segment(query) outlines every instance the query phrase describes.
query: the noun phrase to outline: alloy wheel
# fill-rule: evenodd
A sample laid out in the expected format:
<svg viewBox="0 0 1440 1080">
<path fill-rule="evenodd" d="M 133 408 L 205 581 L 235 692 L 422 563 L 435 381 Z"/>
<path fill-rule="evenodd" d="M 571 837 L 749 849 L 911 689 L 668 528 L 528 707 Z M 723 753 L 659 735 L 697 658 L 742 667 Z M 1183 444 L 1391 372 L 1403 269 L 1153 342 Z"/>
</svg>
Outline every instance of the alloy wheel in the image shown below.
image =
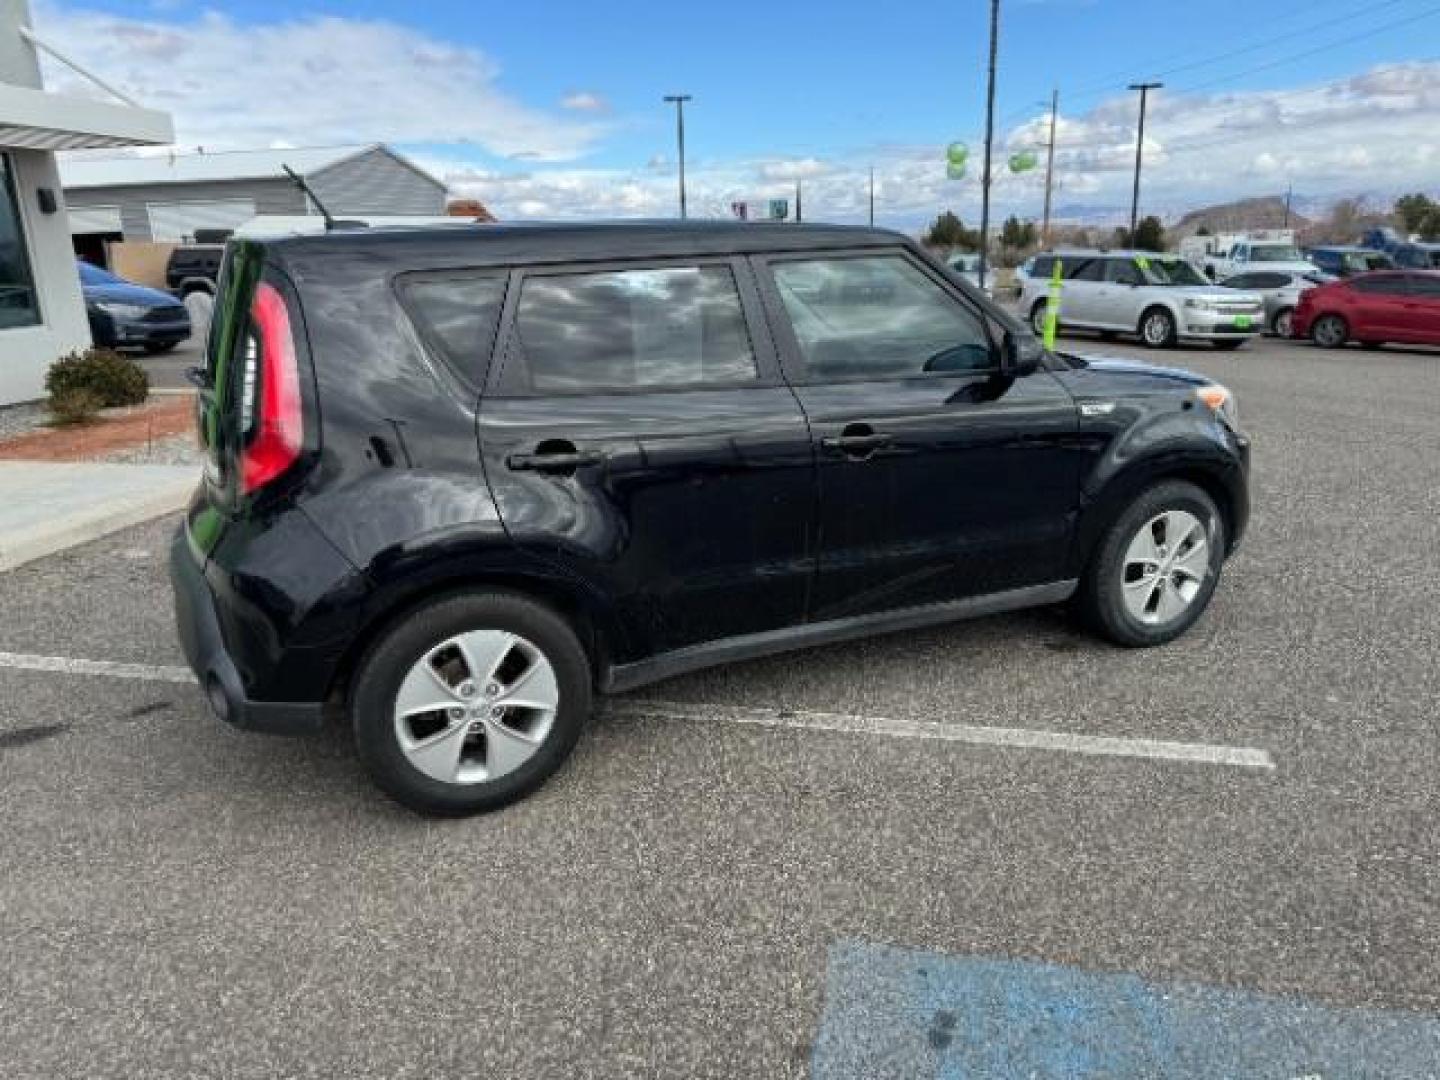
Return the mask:
<svg viewBox="0 0 1440 1080">
<path fill-rule="evenodd" d="M 1312 330 L 1312 335 L 1317 344 L 1329 348 L 1337 347 L 1344 344 L 1347 334 L 1344 323 L 1336 316 L 1323 316 L 1314 326 Z"/>
<path fill-rule="evenodd" d="M 1168 314 L 1156 310 L 1146 317 L 1142 330 L 1142 336 L 1146 344 L 1153 347 L 1159 347 L 1164 345 L 1168 342 L 1171 332 L 1171 320 Z"/>
<path fill-rule="evenodd" d="M 454 784 L 474 784 L 495 780 L 523 766 L 543 745 L 554 723 L 560 697 L 554 666 L 537 646 L 516 634 L 488 628 L 460 634 L 433 647 L 410 668 L 397 693 L 394 705 L 394 730 L 401 750 L 416 769 L 434 780 Z"/>
<path fill-rule="evenodd" d="M 1199 594 L 1210 570 L 1209 533 L 1203 522 L 1192 513 L 1182 510 L 1168 510 L 1153 517 L 1135 534 L 1126 551 L 1122 565 L 1122 594 L 1126 610 L 1137 621 L 1148 626 L 1165 626 L 1182 617 Z"/>
</svg>

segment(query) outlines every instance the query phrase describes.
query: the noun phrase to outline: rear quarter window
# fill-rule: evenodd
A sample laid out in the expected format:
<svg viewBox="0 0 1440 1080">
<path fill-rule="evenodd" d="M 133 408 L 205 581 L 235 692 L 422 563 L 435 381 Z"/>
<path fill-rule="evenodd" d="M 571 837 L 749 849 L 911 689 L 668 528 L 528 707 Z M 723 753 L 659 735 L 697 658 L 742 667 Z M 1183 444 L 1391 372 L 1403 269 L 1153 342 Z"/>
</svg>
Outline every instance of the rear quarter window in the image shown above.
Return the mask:
<svg viewBox="0 0 1440 1080">
<path fill-rule="evenodd" d="M 417 275 L 403 279 L 398 286 L 402 302 L 425 340 L 447 369 L 470 388 L 478 389 L 484 379 L 504 298 L 506 279 L 503 272 L 471 275 L 437 277 Z"/>
</svg>

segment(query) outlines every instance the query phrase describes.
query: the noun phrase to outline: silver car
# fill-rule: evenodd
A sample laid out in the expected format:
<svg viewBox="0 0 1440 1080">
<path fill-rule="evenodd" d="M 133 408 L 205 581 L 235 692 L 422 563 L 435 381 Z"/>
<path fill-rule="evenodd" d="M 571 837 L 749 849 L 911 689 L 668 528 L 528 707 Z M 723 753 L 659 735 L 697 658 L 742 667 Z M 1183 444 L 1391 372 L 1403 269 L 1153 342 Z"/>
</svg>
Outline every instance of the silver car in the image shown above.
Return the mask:
<svg viewBox="0 0 1440 1080">
<path fill-rule="evenodd" d="M 1267 332 L 1282 338 L 1292 337 L 1292 317 L 1301 295 L 1305 290 L 1334 279 L 1321 273 L 1299 273 L 1284 271 L 1260 271 L 1256 270 L 1234 275 L 1221 282 L 1221 287 L 1261 295 L 1264 306 L 1264 326 Z"/>
<path fill-rule="evenodd" d="M 1208 282 L 1192 264 L 1176 256 L 1136 251 L 1078 251 L 1048 253 L 1038 256 L 1021 292 L 1020 309 L 1038 333 L 1042 333 L 1047 319 L 1051 272 L 1059 260 L 1063 277 L 1059 321 L 1062 328 L 1138 334 L 1147 346 L 1168 348 L 1181 340 L 1208 340 L 1220 348 L 1236 348 L 1259 335 L 1265 326 L 1262 298 L 1257 294 L 1227 289 Z"/>
</svg>

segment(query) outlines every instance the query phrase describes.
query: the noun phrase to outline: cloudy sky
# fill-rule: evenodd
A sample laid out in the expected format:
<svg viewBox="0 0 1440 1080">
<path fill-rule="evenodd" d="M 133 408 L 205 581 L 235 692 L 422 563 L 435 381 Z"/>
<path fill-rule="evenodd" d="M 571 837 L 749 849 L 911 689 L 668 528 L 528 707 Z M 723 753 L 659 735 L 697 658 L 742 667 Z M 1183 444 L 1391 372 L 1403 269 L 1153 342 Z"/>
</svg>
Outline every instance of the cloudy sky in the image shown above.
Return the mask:
<svg viewBox="0 0 1440 1080">
<path fill-rule="evenodd" d="M 687 91 L 688 175 L 692 213 L 724 214 L 733 200 L 787 195 L 803 179 L 807 218 L 862 220 L 869 168 L 875 168 L 878 222 L 912 229 L 946 206 L 977 218 L 988 6 L 980 0 L 690 4 L 644 0 L 534 0 L 527 4 L 439 0 L 255 0 L 210 4 L 172 0 L 32 0 L 39 34 L 145 103 L 173 112 L 181 145 L 219 149 L 386 141 L 506 218 L 665 215 L 675 210 L 674 117 L 661 95 Z M 1167 87 L 1152 97 L 1146 141 L 1145 205 L 1167 212 L 1231 197 L 1294 190 L 1309 198 L 1440 186 L 1440 2 L 1420 0 L 1177 3 L 1171 0 L 1003 0 L 996 139 L 1002 155 L 1040 146 L 1048 136 L 1048 93 L 1060 89 L 1056 205 L 1091 209 L 1128 206 L 1136 121 L 1131 81 L 1163 79 Z M 994 194 L 1001 213 L 1039 214 L 1042 170 L 1012 177 L 1001 165 Z M 946 180 L 942 149 L 954 140 L 971 147 L 971 176 Z M 84 92 L 67 70 L 49 65 L 50 86 Z"/>
</svg>

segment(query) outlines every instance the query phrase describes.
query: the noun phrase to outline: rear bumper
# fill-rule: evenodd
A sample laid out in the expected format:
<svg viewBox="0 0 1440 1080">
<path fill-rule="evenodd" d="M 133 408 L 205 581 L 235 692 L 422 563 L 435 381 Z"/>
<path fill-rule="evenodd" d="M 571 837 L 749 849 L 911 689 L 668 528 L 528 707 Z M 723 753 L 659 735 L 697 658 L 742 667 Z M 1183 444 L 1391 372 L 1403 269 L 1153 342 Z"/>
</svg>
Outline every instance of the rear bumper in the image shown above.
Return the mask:
<svg viewBox="0 0 1440 1080">
<path fill-rule="evenodd" d="M 171 547 L 170 568 L 179 641 L 190 668 L 194 672 L 216 716 L 237 728 L 276 734 L 308 734 L 322 727 L 322 705 L 318 703 L 264 702 L 248 700 L 237 668 L 226 648 L 215 611 L 214 598 L 182 526 Z"/>
</svg>

